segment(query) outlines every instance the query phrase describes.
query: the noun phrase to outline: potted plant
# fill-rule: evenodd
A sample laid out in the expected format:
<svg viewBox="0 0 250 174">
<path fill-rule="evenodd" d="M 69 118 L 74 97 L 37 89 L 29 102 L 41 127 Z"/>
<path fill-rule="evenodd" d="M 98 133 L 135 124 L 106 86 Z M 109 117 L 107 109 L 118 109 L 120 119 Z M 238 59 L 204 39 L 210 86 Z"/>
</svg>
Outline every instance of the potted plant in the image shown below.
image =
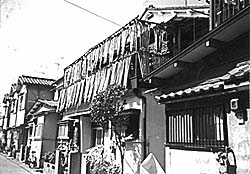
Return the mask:
<svg viewBox="0 0 250 174">
<path fill-rule="evenodd" d="M 48 174 L 54 174 L 55 172 L 55 153 L 51 152 L 49 152 L 45 153 L 42 157 L 43 161 L 44 161 L 43 166 L 43 173 Z"/>
</svg>

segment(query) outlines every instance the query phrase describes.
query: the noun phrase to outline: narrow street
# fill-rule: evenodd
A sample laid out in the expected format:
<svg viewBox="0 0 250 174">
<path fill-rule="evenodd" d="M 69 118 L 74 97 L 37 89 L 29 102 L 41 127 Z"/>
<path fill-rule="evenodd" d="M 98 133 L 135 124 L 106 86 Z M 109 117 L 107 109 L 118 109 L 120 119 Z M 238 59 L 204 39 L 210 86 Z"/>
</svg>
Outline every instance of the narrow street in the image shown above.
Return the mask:
<svg viewBox="0 0 250 174">
<path fill-rule="evenodd" d="M 31 171 L 21 164 L 20 164 L 17 162 L 11 159 L 6 158 L 6 157 L 1 154 L 0 155 L 0 174 L 32 174 L 33 172 Z"/>
</svg>

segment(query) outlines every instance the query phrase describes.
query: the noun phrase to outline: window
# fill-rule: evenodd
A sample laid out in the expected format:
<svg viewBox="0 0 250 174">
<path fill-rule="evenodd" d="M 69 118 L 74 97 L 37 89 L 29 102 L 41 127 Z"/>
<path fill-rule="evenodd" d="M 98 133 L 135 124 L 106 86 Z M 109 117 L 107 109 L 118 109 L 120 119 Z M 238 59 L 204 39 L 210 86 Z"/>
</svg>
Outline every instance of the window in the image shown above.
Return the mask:
<svg viewBox="0 0 250 174">
<path fill-rule="evenodd" d="M 25 107 L 24 95 L 20 95 L 22 96 L 19 96 L 19 106 L 18 106 L 20 111 L 24 109 Z"/>
<path fill-rule="evenodd" d="M 69 128 L 68 124 L 61 124 L 60 126 L 59 124 L 58 133 L 58 138 L 67 138 L 68 136 L 68 128 Z"/>
<path fill-rule="evenodd" d="M 167 113 L 167 145 L 172 146 L 188 147 L 199 148 L 217 148 L 224 147 L 225 143 L 224 128 L 225 119 L 224 118 L 224 110 L 222 105 L 215 105 L 217 106 L 201 107 L 192 109 L 169 111 Z"/>
<path fill-rule="evenodd" d="M 42 130 L 43 124 L 39 123 L 41 124 L 36 125 L 35 128 L 35 137 L 37 138 L 41 138 L 42 136 Z"/>
<path fill-rule="evenodd" d="M 12 113 L 16 113 L 16 100 L 14 100 L 16 99 L 12 100 L 11 105 L 11 111 Z"/>
<path fill-rule="evenodd" d="M 93 128 L 92 131 L 92 144 L 93 146 L 102 145 L 102 141 L 103 137 L 102 139 L 103 135 L 103 131 L 102 128 L 100 128 L 96 127 L 98 128 Z"/>
</svg>

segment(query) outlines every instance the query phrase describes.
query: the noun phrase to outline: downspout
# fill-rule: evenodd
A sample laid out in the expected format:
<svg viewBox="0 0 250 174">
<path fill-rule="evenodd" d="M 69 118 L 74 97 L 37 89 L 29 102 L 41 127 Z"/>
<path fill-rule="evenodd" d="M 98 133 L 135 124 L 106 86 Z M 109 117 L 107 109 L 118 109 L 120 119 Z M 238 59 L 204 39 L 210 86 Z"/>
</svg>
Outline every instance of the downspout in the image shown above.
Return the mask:
<svg viewBox="0 0 250 174">
<path fill-rule="evenodd" d="M 146 129 L 147 125 L 146 127 L 147 110 L 147 101 L 146 97 L 141 94 L 142 93 L 139 89 L 135 89 L 134 92 L 136 96 L 137 97 L 141 99 L 142 101 L 142 110 L 144 114 L 143 125 L 143 159 L 145 159 L 147 154 L 147 142 L 146 133 Z"/>
</svg>

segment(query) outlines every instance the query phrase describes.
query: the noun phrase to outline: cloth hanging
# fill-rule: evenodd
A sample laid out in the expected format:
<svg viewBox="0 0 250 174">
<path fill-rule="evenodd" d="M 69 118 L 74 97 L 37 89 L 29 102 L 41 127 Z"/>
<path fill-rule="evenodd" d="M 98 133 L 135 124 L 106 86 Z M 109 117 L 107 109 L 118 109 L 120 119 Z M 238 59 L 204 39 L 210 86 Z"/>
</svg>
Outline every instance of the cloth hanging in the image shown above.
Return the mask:
<svg viewBox="0 0 250 174">
<path fill-rule="evenodd" d="M 122 61 L 119 61 L 117 64 L 117 66 L 115 74 L 116 74 L 115 81 L 115 85 L 119 85 L 118 84 L 120 80 L 120 77 L 122 73 L 121 71 L 122 67 Z"/>
<path fill-rule="evenodd" d="M 112 71 L 113 67 L 111 66 L 109 67 L 108 67 L 106 71 L 108 71 L 106 73 L 106 77 L 104 81 L 104 84 L 102 89 L 103 91 L 107 89 L 107 88 L 110 83 Z"/>
<path fill-rule="evenodd" d="M 84 77 L 85 77 L 87 73 L 87 62 L 86 57 L 83 57 L 81 69 L 82 69 L 81 73 L 82 71 L 81 76 Z"/>
<path fill-rule="evenodd" d="M 130 64 L 131 60 L 131 56 L 127 57 L 129 58 L 126 58 L 125 62 L 126 60 L 124 70 L 123 84 L 123 87 L 126 88 L 127 88 L 128 77 L 129 73 Z"/>
<path fill-rule="evenodd" d="M 106 65 L 107 61 L 108 51 L 109 40 L 108 40 L 107 41 L 106 40 L 104 44 L 103 48 L 104 46 L 103 50 L 103 54 L 102 57 L 103 55 L 103 60 L 102 65 Z"/>
<path fill-rule="evenodd" d="M 84 89 L 83 85 L 83 81 L 86 79 L 82 79 L 84 80 L 79 81 L 79 85 L 77 95 L 75 106 L 78 107 L 81 105 L 82 97 L 82 90 Z"/>
<path fill-rule="evenodd" d="M 118 86 L 122 86 L 122 84 L 124 73 L 124 69 L 126 60 L 124 58 L 121 62 L 121 64 L 119 72 L 119 77 L 117 83 Z"/>
<path fill-rule="evenodd" d="M 86 77 L 86 81 L 84 93 L 84 99 L 83 100 L 85 104 L 87 101 L 88 93 L 90 85 L 91 75 L 90 77 Z"/>
<path fill-rule="evenodd" d="M 108 85 L 114 85 L 115 84 L 116 76 L 116 70 L 118 63 L 119 62 L 116 62 L 112 64 L 112 68 L 111 75 L 110 84 Z"/>
<path fill-rule="evenodd" d="M 101 71 L 100 83 L 97 93 L 101 92 L 103 89 L 103 87 L 105 82 L 106 74 L 106 70 L 108 69 L 104 68 L 101 70 Z"/>
<path fill-rule="evenodd" d="M 91 96 L 93 92 L 94 85 L 95 79 L 95 74 L 92 74 L 91 77 L 90 83 L 89 90 L 87 98 L 87 102 L 90 102 Z"/>
<path fill-rule="evenodd" d="M 109 57 L 109 63 L 110 65 L 113 61 L 114 54 L 114 50 L 115 46 L 114 47 L 115 43 L 114 45 L 115 39 L 114 37 L 113 37 L 110 42 L 109 51 L 108 49 Z"/>
</svg>

